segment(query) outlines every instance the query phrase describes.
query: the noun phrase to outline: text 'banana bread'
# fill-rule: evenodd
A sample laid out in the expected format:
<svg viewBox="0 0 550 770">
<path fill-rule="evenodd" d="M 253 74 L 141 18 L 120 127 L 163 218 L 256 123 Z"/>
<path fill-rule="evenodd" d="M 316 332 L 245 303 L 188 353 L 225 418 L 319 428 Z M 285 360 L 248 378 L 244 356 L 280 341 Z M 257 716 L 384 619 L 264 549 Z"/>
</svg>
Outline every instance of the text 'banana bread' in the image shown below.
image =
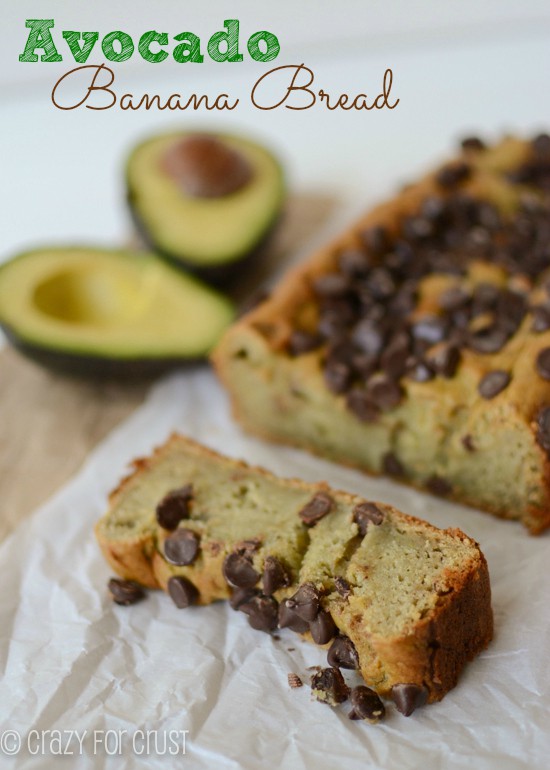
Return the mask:
<svg viewBox="0 0 550 770">
<path fill-rule="evenodd" d="M 463 666 L 486 646 L 493 635 L 489 580 L 486 562 L 477 544 L 457 529 L 441 530 L 380 503 L 331 489 L 328 485 L 280 479 L 265 471 L 221 456 L 181 436 L 173 436 L 149 458 L 136 461 L 134 471 L 111 495 L 109 512 L 97 523 L 96 534 L 104 555 L 115 571 L 125 580 L 167 590 L 179 608 L 228 598 L 234 608 L 246 613 L 252 627 L 269 632 L 286 627 L 309 636 L 318 644 L 329 645 L 329 665 L 359 669 L 368 685 L 399 703 L 404 691 L 409 694 L 407 704 L 439 700 L 456 683 Z M 119 604 L 131 603 L 133 597 L 118 588 Z"/>
</svg>

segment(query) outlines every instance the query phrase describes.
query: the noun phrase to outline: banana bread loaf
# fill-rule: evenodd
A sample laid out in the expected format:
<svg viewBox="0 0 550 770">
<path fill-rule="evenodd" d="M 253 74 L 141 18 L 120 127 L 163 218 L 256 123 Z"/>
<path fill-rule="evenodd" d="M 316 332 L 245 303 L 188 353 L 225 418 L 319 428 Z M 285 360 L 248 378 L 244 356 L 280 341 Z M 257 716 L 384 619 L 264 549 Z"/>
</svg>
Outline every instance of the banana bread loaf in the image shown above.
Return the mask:
<svg viewBox="0 0 550 770">
<path fill-rule="evenodd" d="M 520 520 L 535 535 L 550 526 L 550 136 L 542 134 L 530 142 L 508 137 L 491 148 L 475 137 L 463 141 L 461 155 L 358 221 L 347 233 L 283 279 L 272 295 L 227 331 L 212 358 L 231 397 L 234 413 L 247 430 L 274 441 L 292 444 L 372 473 L 381 473 L 506 518 Z"/>
<path fill-rule="evenodd" d="M 121 578 L 167 590 L 179 608 L 228 598 L 234 608 L 245 612 L 252 627 L 269 632 L 285 626 L 329 647 L 330 666 L 359 668 L 367 684 L 385 696 L 391 696 L 405 714 L 424 701 L 438 701 L 455 684 L 464 665 L 489 643 L 493 632 L 487 564 L 477 544 L 457 529 L 441 530 L 387 506 L 331 489 L 326 485 L 277 478 L 264 470 L 225 458 L 187 439 L 174 435 L 149 458 L 136 461 L 134 472 L 111 494 L 109 511 L 96 525 L 96 535 L 106 559 Z"/>
</svg>

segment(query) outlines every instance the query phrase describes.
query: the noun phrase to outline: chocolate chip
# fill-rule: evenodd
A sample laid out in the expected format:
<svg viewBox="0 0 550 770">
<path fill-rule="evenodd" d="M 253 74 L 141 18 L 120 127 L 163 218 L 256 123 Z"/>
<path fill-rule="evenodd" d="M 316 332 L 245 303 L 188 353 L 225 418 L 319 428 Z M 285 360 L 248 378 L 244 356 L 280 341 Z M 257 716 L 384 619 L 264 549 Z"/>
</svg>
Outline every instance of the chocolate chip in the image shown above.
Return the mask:
<svg viewBox="0 0 550 770">
<path fill-rule="evenodd" d="M 545 450 L 550 452 L 550 407 L 544 407 L 539 413 L 537 419 L 537 441 Z"/>
<path fill-rule="evenodd" d="M 547 305 L 538 305 L 531 308 L 531 312 L 533 317 L 531 329 L 533 332 L 538 333 L 544 332 L 550 329 L 550 307 Z"/>
<path fill-rule="evenodd" d="M 538 373 L 542 378 L 546 380 L 550 380 L 550 347 L 548 347 L 543 349 L 538 353 L 536 361 L 536 369 Z"/>
<path fill-rule="evenodd" d="M 436 182 L 442 187 L 446 189 L 453 188 L 470 176 L 471 170 L 469 165 L 460 161 L 444 166 L 436 175 Z"/>
<path fill-rule="evenodd" d="M 344 296 L 349 292 L 350 286 L 346 277 L 338 273 L 330 273 L 316 277 L 313 283 L 314 290 L 317 295 L 324 298 L 327 297 L 331 298 Z"/>
<path fill-rule="evenodd" d="M 222 571 L 225 579 L 230 586 L 236 588 L 251 588 L 255 586 L 259 580 L 260 576 L 253 567 L 251 556 L 247 552 L 237 551 L 226 556 L 223 563 Z"/>
<path fill-rule="evenodd" d="M 352 371 L 351 366 L 343 362 L 337 361 L 330 361 L 325 364 L 324 373 L 324 381 L 330 391 L 336 394 L 340 394 L 344 393 L 348 390 L 352 380 Z"/>
<path fill-rule="evenodd" d="M 479 394 L 485 399 L 492 399 L 506 388 L 510 382 L 511 377 L 509 373 L 503 370 L 494 370 L 489 372 L 483 377 L 478 386 Z"/>
<path fill-rule="evenodd" d="M 235 610 L 239 610 L 242 605 L 247 603 L 251 599 L 255 596 L 258 595 L 258 591 L 253 589 L 243 588 L 237 588 L 232 590 L 231 595 L 229 601 L 230 606 Z"/>
<path fill-rule="evenodd" d="M 426 480 L 426 487 L 434 494 L 438 496 L 447 496 L 452 490 L 452 488 L 448 481 L 441 477 L 435 474 L 434 474 Z"/>
<path fill-rule="evenodd" d="M 181 566 L 192 564 L 198 554 L 200 541 L 198 535 L 191 530 L 180 528 L 167 537 L 164 543 L 164 554 L 167 561 L 174 565 Z"/>
<path fill-rule="evenodd" d="M 156 511 L 156 517 L 157 521 L 162 528 L 171 531 L 176 529 L 180 521 L 189 517 L 189 504 L 193 496 L 193 491 L 191 483 L 180 488 L 173 490 L 167 493 L 157 506 Z"/>
<path fill-rule="evenodd" d="M 381 353 L 385 340 L 385 336 L 379 323 L 368 318 L 359 322 L 355 327 L 352 333 L 352 339 L 354 343 L 361 351 L 370 356 L 375 357 Z"/>
<path fill-rule="evenodd" d="M 382 256 L 391 244 L 389 235 L 386 229 L 381 226 L 373 226 L 363 231 L 362 238 L 365 245 L 372 254 L 376 256 Z"/>
<path fill-rule="evenodd" d="M 299 512 L 298 514 L 306 526 L 313 526 L 320 520 L 329 513 L 333 506 L 334 502 L 330 495 L 325 492 L 317 492 L 314 496 Z"/>
<path fill-rule="evenodd" d="M 461 142 L 462 149 L 467 150 L 479 151 L 484 150 L 486 146 L 482 140 L 475 136 L 473 136 L 464 138 Z"/>
<path fill-rule="evenodd" d="M 355 686 L 351 691 L 351 696 L 352 712 L 355 716 L 349 718 L 366 720 L 370 722 L 376 722 L 385 716 L 385 708 L 381 700 L 375 691 L 363 685 Z"/>
<path fill-rule="evenodd" d="M 455 345 L 450 343 L 442 343 L 435 346 L 426 353 L 426 359 L 429 366 L 436 372 L 446 378 L 452 378 L 456 372 L 461 356 L 459 348 Z"/>
<path fill-rule="evenodd" d="M 366 384 L 366 390 L 367 398 L 380 410 L 385 411 L 393 409 L 400 403 L 402 396 L 402 390 L 399 384 L 383 373 L 379 373 L 370 377 Z"/>
<path fill-rule="evenodd" d="M 402 683 L 392 686 L 391 695 L 398 711 L 407 717 L 411 715 L 415 709 L 423 705 L 427 702 L 428 693 L 426 687 L 410 683 Z"/>
<path fill-rule="evenodd" d="M 508 335 L 504 329 L 495 324 L 489 327 L 484 328 L 477 332 L 472 333 L 468 335 L 466 341 L 469 347 L 478 353 L 487 354 L 491 354 L 499 352 L 504 346 L 508 339 Z"/>
<path fill-rule="evenodd" d="M 462 437 L 461 442 L 465 449 L 469 452 L 474 452 L 476 448 L 475 447 L 472 436 L 469 434 L 467 434 Z"/>
<path fill-rule="evenodd" d="M 280 628 L 288 628 L 294 632 L 302 634 L 309 630 L 309 623 L 298 615 L 296 613 L 293 608 L 288 605 L 288 600 L 283 600 L 279 606 L 278 624 Z"/>
<path fill-rule="evenodd" d="M 432 380 L 435 375 L 434 371 L 423 361 L 418 359 L 415 357 L 409 357 L 407 361 L 407 377 L 412 380 L 418 382 L 426 382 Z"/>
<path fill-rule="evenodd" d="M 498 300 L 499 294 L 498 288 L 494 284 L 483 282 L 474 287 L 473 298 L 473 304 L 474 314 L 480 313 L 493 308 Z"/>
<path fill-rule="evenodd" d="M 334 636 L 336 632 L 336 626 L 329 612 L 324 610 L 320 610 L 314 620 L 310 624 L 310 630 L 312 638 L 317 644 L 322 645 L 328 643 Z"/>
<path fill-rule="evenodd" d="M 287 608 L 293 610 L 296 615 L 309 622 L 314 621 L 320 610 L 320 594 L 316 587 L 311 583 L 304 583 L 298 589 L 294 595 L 287 600 Z"/>
<path fill-rule="evenodd" d="M 253 175 L 253 170 L 245 156 L 218 138 L 203 134 L 197 134 L 186 138 L 170 146 L 163 159 L 164 170 L 191 196 L 202 198 L 220 198 L 231 194 L 248 184 Z"/>
<path fill-rule="evenodd" d="M 128 606 L 134 604 L 144 599 L 146 595 L 142 586 L 134 581 L 117 578 L 111 578 L 108 583 L 108 588 L 111 594 L 113 600 L 117 605 Z"/>
<path fill-rule="evenodd" d="M 413 324 L 411 328 L 412 336 L 417 340 L 425 341 L 431 345 L 435 344 L 443 340 L 446 335 L 448 327 L 448 323 L 446 319 L 441 316 L 426 316 Z"/>
<path fill-rule="evenodd" d="M 362 502 L 355 506 L 353 513 L 353 520 L 357 525 L 360 533 L 363 537 L 367 532 L 369 525 L 373 525 L 378 526 L 384 521 L 384 513 L 378 506 L 373 503 L 367 502 Z"/>
<path fill-rule="evenodd" d="M 334 580 L 334 585 L 337 592 L 344 598 L 348 598 L 351 592 L 351 587 L 349 583 L 345 578 L 341 577 L 336 577 Z"/>
<path fill-rule="evenodd" d="M 351 278 L 362 277 L 368 273 L 370 265 L 367 255 L 361 251 L 353 249 L 348 249 L 339 254 L 339 267 L 343 274 Z"/>
<path fill-rule="evenodd" d="M 271 597 L 257 595 L 241 605 L 238 609 L 247 615 L 250 626 L 256 630 L 267 632 L 269 633 L 277 628 L 278 620 L 278 603 Z"/>
<path fill-rule="evenodd" d="M 438 300 L 439 307 L 447 312 L 452 313 L 468 304 L 470 300 L 470 294 L 466 290 L 459 286 L 453 286 L 444 291 L 439 297 Z"/>
<path fill-rule="evenodd" d="M 273 556 L 267 556 L 264 562 L 263 577 L 263 591 L 265 595 L 271 595 L 280 588 L 290 585 L 291 577 L 288 571 L 279 559 Z"/>
<path fill-rule="evenodd" d="M 303 683 L 300 677 L 295 673 L 288 673 L 287 677 L 289 686 L 293 689 L 302 687 Z"/>
<path fill-rule="evenodd" d="M 174 576 L 169 579 L 167 584 L 168 592 L 173 601 L 178 608 L 186 608 L 196 603 L 199 595 L 195 586 L 183 576 Z"/>
<path fill-rule="evenodd" d="M 348 697 L 350 691 L 339 669 L 335 668 L 327 668 L 317 671 L 311 678 L 311 684 L 312 692 L 316 699 L 331 705 L 335 705 L 344 702 Z"/>
<path fill-rule="evenodd" d="M 375 300 L 382 301 L 386 300 L 392 296 L 396 289 L 396 285 L 390 271 L 383 267 L 378 267 L 371 270 L 367 277 L 366 284 L 370 293 Z"/>
<path fill-rule="evenodd" d="M 382 469 L 384 473 L 391 476 L 400 477 L 405 476 L 405 469 L 403 465 L 393 452 L 386 452 L 382 458 Z"/>
<path fill-rule="evenodd" d="M 378 361 L 377 357 L 370 356 L 366 354 L 358 353 L 352 357 L 352 366 L 356 373 L 365 379 L 366 379 L 378 369 Z"/>
<path fill-rule="evenodd" d="M 382 354 L 380 362 L 382 370 L 386 374 L 392 379 L 398 379 L 406 372 L 410 343 L 407 332 L 401 332 L 396 334 Z"/>
<path fill-rule="evenodd" d="M 430 219 L 420 216 L 407 217 L 402 225 L 403 234 L 406 239 L 412 241 L 421 240 L 430 236 L 433 232 L 433 225 Z"/>
<path fill-rule="evenodd" d="M 359 419 L 364 422 L 374 422 L 378 419 L 380 412 L 379 408 L 372 400 L 365 390 L 358 388 L 354 388 L 347 393 L 346 400 L 346 407 Z"/>
<path fill-rule="evenodd" d="M 312 351 L 318 348 L 322 343 L 322 339 L 321 334 L 309 332 L 302 330 L 296 330 L 292 332 L 289 340 L 288 347 L 290 354 L 294 356 L 298 356 Z"/>
<path fill-rule="evenodd" d="M 327 655 L 327 661 L 330 667 L 342 668 L 355 670 L 359 668 L 359 657 L 356 649 L 352 641 L 346 636 L 337 636 L 332 643 Z"/>
</svg>

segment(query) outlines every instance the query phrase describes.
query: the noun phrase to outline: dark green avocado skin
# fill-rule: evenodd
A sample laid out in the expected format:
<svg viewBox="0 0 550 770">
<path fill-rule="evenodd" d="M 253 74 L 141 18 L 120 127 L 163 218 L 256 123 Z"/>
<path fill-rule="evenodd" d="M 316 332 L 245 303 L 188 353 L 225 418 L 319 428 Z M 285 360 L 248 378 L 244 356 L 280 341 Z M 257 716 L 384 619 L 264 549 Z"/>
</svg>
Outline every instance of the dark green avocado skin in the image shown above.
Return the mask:
<svg viewBox="0 0 550 770">
<path fill-rule="evenodd" d="M 11 345 L 23 355 L 40 365 L 60 374 L 76 378 L 84 378 L 90 380 L 138 380 L 142 381 L 151 380 L 174 369 L 185 368 L 201 363 L 201 359 L 159 358 L 115 359 L 108 357 L 64 352 L 35 345 L 24 341 L 8 327 L 2 326 L 4 332 Z"/>
<path fill-rule="evenodd" d="M 132 194 L 127 192 L 127 202 L 132 221 L 144 248 L 151 250 L 163 258 L 172 266 L 192 274 L 221 289 L 227 289 L 233 285 L 237 284 L 239 278 L 250 271 L 254 270 L 266 252 L 267 248 L 281 218 L 281 212 L 277 214 L 272 223 L 262 236 L 253 249 L 246 252 L 242 256 L 227 262 L 209 266 L 201 266 L 192 261 L 163 250 L 155 241 L 152 235 L 140 217 L 133 203 Z"/>
</svg>

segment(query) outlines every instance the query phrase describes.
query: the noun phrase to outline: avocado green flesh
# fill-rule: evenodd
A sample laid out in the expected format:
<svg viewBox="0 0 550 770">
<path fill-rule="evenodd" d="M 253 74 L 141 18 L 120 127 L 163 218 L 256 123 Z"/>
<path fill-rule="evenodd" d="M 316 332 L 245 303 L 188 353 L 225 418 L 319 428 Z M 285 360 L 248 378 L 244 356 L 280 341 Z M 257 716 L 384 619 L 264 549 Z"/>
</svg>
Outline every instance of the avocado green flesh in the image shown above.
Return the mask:
<svg viewBox="0 0 550 770">
<path fill-rule="evenodd" d="M 162 254 L 195 267 L 212 267 L 243 259 L 258 246 L 277 219 L 284 197 L 284 184 L 280 166 L 270 153 L 256 144 L 239 138 L 223 135 L 217 136 L 244 156 L 253 169 L 253 177 L 245 186 L 233 193 L 219 198 L 200 198 L 189 195 L 164 169 L 162 163 L 164 155 L 173 143 L 181 140 L 187 135 L 179 133 L 150 139 L 137 147 L 129 158 L 127 169 L 128 200 L 134 216 L 147 240 Z"/>
<path fill-rule="evenodd" d="M 130 362 L 140 360 L 176 362 L 206 356 L 233 317 L 233 307 L 227 299 L 195 279 L 171 267 L 154 255 L 78 247 L 43 249 L 24 254 L 0 267 L 0 321 L 8 336 L 22 351 L 40 359 L 40 353 L 55 352 L 60 363 L 70 363 L 70 357 L 88 357 Z"/>
</svg>

